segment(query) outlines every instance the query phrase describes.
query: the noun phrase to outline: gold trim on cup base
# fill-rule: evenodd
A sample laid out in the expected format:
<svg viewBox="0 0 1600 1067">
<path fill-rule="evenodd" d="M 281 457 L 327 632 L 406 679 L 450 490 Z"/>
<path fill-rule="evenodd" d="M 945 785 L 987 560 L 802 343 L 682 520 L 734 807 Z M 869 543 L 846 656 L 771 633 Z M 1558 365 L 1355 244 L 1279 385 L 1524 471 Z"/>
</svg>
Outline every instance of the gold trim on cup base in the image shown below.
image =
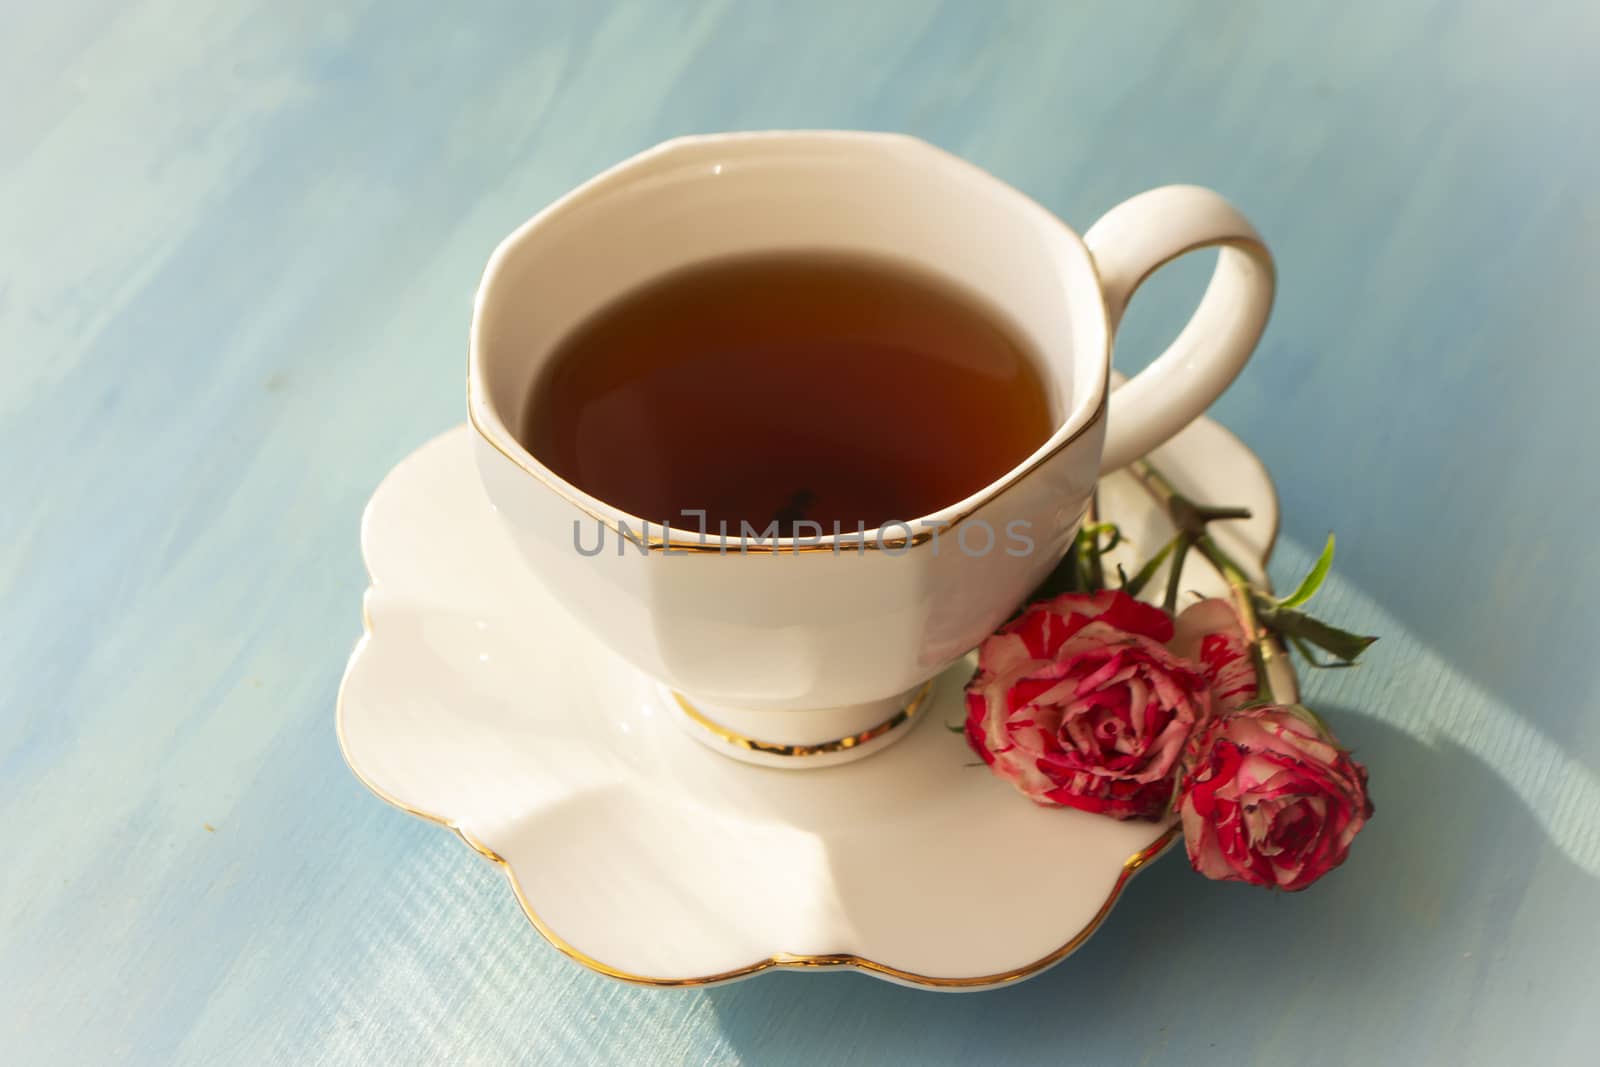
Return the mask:
<svg viewBox="0 0 1600 1067">
<path fill-rule="evenodd" d="M 807 744 L 764 741 L 748 737 L 712 720 L 699 710 L 681 693 L 671 689 L 671 695 L 678 708 L 689 722 L 707 731 L 726 744 L 745 751 L 769 756 L 803 758 L 846 752 L 882 738 L 912 720 L 926 700 L 933 686 L 931 679 L 922 685 L 900 710 L 879 723 L 851 735 L 826 741 Z"/>
</svg>

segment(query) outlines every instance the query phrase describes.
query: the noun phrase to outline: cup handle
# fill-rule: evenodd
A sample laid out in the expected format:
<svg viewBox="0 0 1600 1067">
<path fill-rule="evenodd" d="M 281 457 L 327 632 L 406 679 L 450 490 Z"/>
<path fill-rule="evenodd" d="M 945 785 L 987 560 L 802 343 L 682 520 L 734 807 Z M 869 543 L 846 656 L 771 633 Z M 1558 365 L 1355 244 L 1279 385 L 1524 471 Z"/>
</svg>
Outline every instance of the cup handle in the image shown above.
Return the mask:
<svg viewBox="0 0 1600 1067">
<path fill-rule="evenodd" d="M 1251 355 L 1268 321 L 1275 290 L 1275 271 L 1272 257 L 1253 226 L 1218 193 L 1198 186 L 1173 185 L 1147 191 L 1116 206 L 1091 227 L 1083 237 L 1097 265 L 1110 329 L 1113 338 L 1130 298 L 1142 282 L 1162 266 L 1192 251 L 1214 247 L 1220 249 L 1216 268 L 1197 310 L 1172 345 L 1144 370 L 1111 394 L 1101 474 L 1121 468 L 1156 448 L 1204 412 L 1235 378 Z"/>
</svg>

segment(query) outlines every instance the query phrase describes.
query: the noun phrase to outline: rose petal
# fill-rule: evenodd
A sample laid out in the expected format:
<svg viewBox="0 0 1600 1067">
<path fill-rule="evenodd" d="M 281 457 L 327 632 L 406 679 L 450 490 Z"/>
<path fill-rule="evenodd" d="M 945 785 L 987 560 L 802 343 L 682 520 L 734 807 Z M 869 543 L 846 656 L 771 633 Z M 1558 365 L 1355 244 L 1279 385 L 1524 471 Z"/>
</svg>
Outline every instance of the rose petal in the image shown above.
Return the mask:
<svg viewBox="0 0 1600 1067">
<path fill-rule="evenodd" d="M 1171 647 L 1176 654 L 1202 663 L 1216 700 L 1216 712 L 1220 714 L 1242 707 L 1255 699 L 1258 691 L 1255 665 L 1236 610 L 1227 600 L 1211 598 L 1187 607 L 1177 618 Z"/>
<path fill-rule="evenodd" d="M 1345 860 L 1352 841 L 1373 810 L 1365 789 L 1366 773 L 1302 708 L 1250 707 L 1216 719 L 1195 735 L 1185 753 L 1177 802 L 1192 866 L 1209 877 L 1242 881 L 1294 891 L 1306 888 Z"/>
</svg>

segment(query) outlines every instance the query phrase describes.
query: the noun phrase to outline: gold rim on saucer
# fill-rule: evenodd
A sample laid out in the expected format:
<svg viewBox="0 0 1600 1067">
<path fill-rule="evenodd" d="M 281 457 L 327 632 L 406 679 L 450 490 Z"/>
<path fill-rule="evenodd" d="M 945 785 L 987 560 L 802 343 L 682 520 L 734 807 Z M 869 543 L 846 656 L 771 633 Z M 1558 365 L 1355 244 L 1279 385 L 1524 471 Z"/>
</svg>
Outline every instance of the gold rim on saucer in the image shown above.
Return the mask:
<svg viewBox="0 0 1600 1067">
<path fill-rule="evenodd" d="M 900 710 L 879 723 L 851 735 L 826 741 L 806 744 L 763 741 L 748 737 L 712 720 L 699 710 L 682 694 L 674 690 L 671 694 L 678 708 L 689 722 L 709 732 L 725 743 L 744 750 L 773 756 L 802 758 L 847 751 L 881 738 L 911 721 L 924 703 L 934 683 L 930 680 L 922 685 Z"/>
</svg>

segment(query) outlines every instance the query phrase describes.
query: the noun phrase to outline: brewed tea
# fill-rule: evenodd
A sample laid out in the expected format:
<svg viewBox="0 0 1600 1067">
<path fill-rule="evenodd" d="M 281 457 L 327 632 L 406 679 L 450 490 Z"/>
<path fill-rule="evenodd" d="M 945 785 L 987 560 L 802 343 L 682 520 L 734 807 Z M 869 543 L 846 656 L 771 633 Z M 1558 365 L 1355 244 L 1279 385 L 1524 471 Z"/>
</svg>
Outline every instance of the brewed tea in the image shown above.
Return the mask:
<svg viewBox="0 0 1600 1067">
<path fill-rule="evenodd" d="M 1033 354 L 995 312 L 950 283 L 890 261 L 838 254 L 770 253 L 708 262 L 663 276 L 602 308 L 565 339 L 538 376 L 525 410 L 521 439 L 530 452 L 560 476 L 600 500 L 640 518 L 682 529 L 702 528 L 684 512 L 705 512 L 706 531 L 766 530 L 775 521 L 782 536 L 877 527 L 888 520 L 915 520 L 980 490 L 1033 452 L 1053 432 L 1051 405 Z"/>
</svg>

